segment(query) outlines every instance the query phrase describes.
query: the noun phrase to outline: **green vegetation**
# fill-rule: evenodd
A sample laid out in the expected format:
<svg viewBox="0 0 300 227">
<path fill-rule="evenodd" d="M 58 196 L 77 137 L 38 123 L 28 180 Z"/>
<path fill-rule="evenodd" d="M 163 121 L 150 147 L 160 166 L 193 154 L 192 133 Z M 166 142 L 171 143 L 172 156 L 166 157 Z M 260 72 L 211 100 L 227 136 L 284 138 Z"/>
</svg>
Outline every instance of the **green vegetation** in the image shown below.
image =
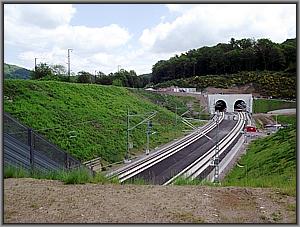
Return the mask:
<svg viewBox="0 0 300 227">
<path fill-rule="evenodd" d="M 201 119 L 206 115 L 203 111 L 203 107 L 201 106 L 199 101 L 194 97 L 190 96 L 177 96 L 160 93 L 148 91 L 146 91 L 143 89 L 130 89 L 132 92 L 147 100 L 148 100 L 157 105 L 159 105 L 166 108 L 171 111 L 180 115 L 184 113 L 188 110 L 191 110 L 184 115 L 186 117 L 191 117 L 199 119 L 199 115 Z M 176 109 L 177 106 L 177 111 Z"/>
<path fill-rule="evenodd" d="M 29 79 L 31 71 L 21 67 L 14 65 L 12 65 L 4 63 L 4 78 L 7 79 Z"/>
<path fill-rule="evenodd" d="M 29 177 L 30 174 L 25 169 L 21 168 L 17 168 L 13 166 L 9 165 L 8 166 L 4 166 L 4 178 L 22 178 Z"/>
<path fill-rule="evenodd" d="M 198 76 L 189 78 L 172 80 L 162 83 L 155 85 L 155 87 L 167 87 L 171 86 L 188 87 L 195 87 L 199 90 L 203 90 L 208 87 L 225 88 L 229 88 L 233 86 L 251 85 L 254 89 L 262 95 L 267 96 L 271 96 L 274 98 L 296 98 L 296 82 L 297 82 L 295 73 L 280 72 L 270 71 L 243 71 L 235 74 L 217 75 Z"/>
<path fill-rule="evenodd" d="M 117 87 L 86 84 L 76 84 L 52 81 L 14 80 L 4 80 L 4 110 L 8 112 L 25 124 L 36 130 L 62 149 L 73 155 L 81 161 L 89 160 L 100 156 L 103 161 L 103 165 L 123 160 L 126 150 L 126 132 L 127 128 L 126 123 L 127 108 L 129 108 L 131 114 L 145 114 L 154 111 L 158 111 L 157 116 L 153 120 L 153 126 L 152 131 L 158 132 L 150 137 L 150 148 L 154 148 L 160 145 L 170 141 L 179 136 L 183 135 L 184 126 L 178 121 L 177 128 L 175 128 L 175 114 L 166 109 L 146 100 L 124 88 Z M 133 143 L 133 147 L 130 151 L 131 156 L 145 149 L 146 145 L 146 124 L 143 124 L 131 131 L 130 139 Z M 130 125 L 133 126 L 142 120 L 144 116 L 130 117 Z"/>
<path fill-rule="evenodd" d="M 197 76 L 234 74 L 243 71 L 263 71 L 267 70 L 272 71 L 280 71 L 293 72 L 296 77 L 296 54 L 297 50 L 296 39 L 288 39 L 281 44 L 275 43 L 268 39 L 260 39 L 256 40 L 247 38 L 246 39 L 236 40 L 232 37 L 229 43 L 220 43 L 214 46 L 210 47 L 205 46 L 198 49 L 194 49 L 181 54 L 180 56 L 176 55 L 168 60 L 159 60 L 152 68 L 152 80 L 155 84 L 176 79 L 182 79 Z"/>
<path fill-rule="evenodd" d="M 64 65 L 49 65 L 45 63 L 39 63 L 31 74 L 31 79 L 51 81 L 55 81 L 85 83 L 91 84 L 91 83 L 95 84 L 110 85 L 125 87 L 140 88 L 145 86 L 150 83 L 151 74 L 146 74 L 138 76 L 134 70 L 127 71 L 123 69 L 121 69 L 117 72 L 106 75 L 102 71 L 95 72 L 94 76 L 90 72 L 82 71 L 78 72 L 77 75 L 73 73 L 69 76 L 66 69 Z"/>
<path fill-rule="evenodd" d="M 30 178 L 39 179 L 58 180 L 62 181 L 66 184 L 81 184 L 90 183 L 103 184 L 110 183 L 119 184 L 119 181 L 113 178 L 114 179 L 109 179 L 102 174 L 101 173 L 97 173 L 93 176 L 87 169 L 83 168 L 76 169 L 68 171 L 60 170 L 62 171 L 51 171 L 47 172 L 37 171 L 31 172 L 21 168 L 20 166 L 19 168 L 9 165 L 5 166 L 4 167 L 4 178 Z"/>
<path fill-rule="evenodd" d="M 243 167 L 239 167 L 237 166 L 232 169 L 221 184 L 215 184 L 208 181 L 196 179 L 192 180 L 182 177 L 177 178 L 174 183 L 174 185 L 195 185 L 218 186 L 231 186 L 264 187 L 279 188 L 283 194 L 295 196 L 296 192 L 296 116 L 280 116 L 278 118 L 278 122 L 285 124 L 290 124 L 290 128 L 281 129 L 276 133 L 268 137 L 256 140 L 250 144 L 246 154 L 242 156 L 239 162 Z"/>
<path fill-rule="evenodd" d="M 178 177 L 174 182 L 173 184 L 176 185 L 194 185 L 211 186 L 220 186 L 217 184 L 215 184 L 209 181 L 205 180 L 198 179 L 196 178 L 192 180 L 184 177 Z"/>
<path fill-rule="evenodd" d="M 279 115 L 278 120 L 281 123 L 293 123 L 289 128 L 281 129 L 276 133 L 268 137 L 256 140 L 250 144 L 246 154 L 242 156 L 239 162 L 245 168 L 237 167 L 239 166 L 234 167 L 226 178 L 223 184 L 226 185 L 247 186 L 256 187 L 267 187 L 280 188 L 282 192 L 291 195 L 295 195 L 296 191 L 296 116 L 285 117 Z"/>
<path fill-rule="evenodd" d="M 281 109 L 296 108 L 296 102 L 291 102 L 278 100 L 266 99 L 255 99 L 254 101 L 253 108 L 253 112 L 256 113 L 266 113 L 273 110 Z"/>
</svg>

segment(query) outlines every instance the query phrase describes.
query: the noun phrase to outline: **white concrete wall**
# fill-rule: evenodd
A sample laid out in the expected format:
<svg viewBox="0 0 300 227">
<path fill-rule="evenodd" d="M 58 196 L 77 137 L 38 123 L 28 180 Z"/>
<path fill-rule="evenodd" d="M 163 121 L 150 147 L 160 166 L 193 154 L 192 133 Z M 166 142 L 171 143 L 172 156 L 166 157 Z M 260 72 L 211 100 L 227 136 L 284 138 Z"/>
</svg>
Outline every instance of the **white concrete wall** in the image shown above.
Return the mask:
<svg viewBox="0 0 300 227">
<path fill-rule="evenodd" d="M 253 112 L 253 99 L 252 94 L 208 94 L 208 99 L 209 111 L 211 114 L 215 113 L 215 103 L 220 100 L 223 100 L 226 104 L 227 108 L 227 112 L 234 112 L 234 106 L 235 102 L 239 100 L 243 100 L 246 104 L 247 108 L 247 111 L 251 113 Z"/>
</svg>

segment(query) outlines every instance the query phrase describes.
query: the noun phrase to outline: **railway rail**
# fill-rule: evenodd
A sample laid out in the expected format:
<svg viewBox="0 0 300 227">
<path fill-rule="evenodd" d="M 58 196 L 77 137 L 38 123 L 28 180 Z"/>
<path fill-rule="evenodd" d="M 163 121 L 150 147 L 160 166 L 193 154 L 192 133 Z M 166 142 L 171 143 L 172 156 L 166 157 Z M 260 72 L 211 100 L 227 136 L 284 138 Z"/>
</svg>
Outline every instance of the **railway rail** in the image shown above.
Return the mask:
<svg viewBox="0 0 300 227">
<path fill-rule="evenodd" d="M 158 163 L 161 163 L 168 158 L 172 158 L 175 154 L 189 146 L 204 137 L 213 140 L 206 135 L 217 127 L 216 120 L 216 115 L 207 125 L 201 128 L 201 131 L 198 129 L 189 135 L 159 150 L 150 155 L 145 157 L 122 168 L 107 175 L 110 177 L 117 177 L 121 183 L 125 181 L 140 175 L 142 173 L 148 169 L 156 167 Z M 205 170 L 209 166 L 211 161 L 214 157 L 215 146 L 214 146 L 203 153 L 202 153 L 200 157 L 184 168 L 177 174 L 168 179 L 163 182 L 159 182 L 159 184 L 172 184 L 179 176 L 183 176 L 191 179 L 195 178 Z M 237 138 L 245 123 L 247 119 L 247 115 L 243 113 L 238 113 L 238 117 L 237 122 L 227 135 L 219 141 L 219 154 L 222 154 L 232 143 Z M 219 117 L 219 124 L 224 120 L 224 112 Z M 168 169 L 168 166 L 165 167 Z"/>
<path fill-rule="evenodd" d="M 216 145 L 215 145 L 203 155 L 190 165 L 188 166 L 179 173 L 163 184 L 165 185 L 172 184 L 177 178 L 181 176 L 185 178 L 194 179 L 197 177 L 210 166 L 210 164 L 214 158 L 215 154 L 214 152 L 216 148 Z M 247 115 L 244 113 L 238 113 L 239 119 L 238 117 L 238 122 L 230 132 L 230 133 L 223 138 L 219 141 L 219 156 L 221 156 L 223 152 L 225 152 L 236 138 L 240 135 L 240 133 L 244 126 L 247 119 Z"/>
<path fill-rule="evenodd" d="M 144 170 L 165 159 L 174 154 L 183 148 L 194 142 L 205 135 L 217 126 L 216 121 L 217 116 L 213 116 L 215 117 L 206 125 L 201 128 L 196 130 L 192 133 L 157 151 L 150 155 L 143 158 L 138 161 L 132 163 L 118 170 L 108 174 L 107 176 L 112 177 L 118 177 L 121 183 L 122 182 L 134 176 Z M 219 117 L 219 123 L 225 118 L 223 112 Z"/>
</svg>

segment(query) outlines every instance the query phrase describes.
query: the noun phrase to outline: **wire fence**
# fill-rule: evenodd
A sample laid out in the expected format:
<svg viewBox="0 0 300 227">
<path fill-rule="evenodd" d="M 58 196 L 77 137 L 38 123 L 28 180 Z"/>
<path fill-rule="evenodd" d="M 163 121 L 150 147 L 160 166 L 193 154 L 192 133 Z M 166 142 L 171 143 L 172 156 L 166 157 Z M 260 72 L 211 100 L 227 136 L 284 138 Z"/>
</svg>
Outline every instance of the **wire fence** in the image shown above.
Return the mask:
<svg viewBox="0 0 300 227">
<path fill-rule="evenodd" d="M 4 155 L 10 163 L 15 161 L 11 159 L 16 159 L 20 156 L 20 152 L 23 152 L 23 157 L 26 156 L 27 160 L 23 158 L 24 166 L 29 161 L 31 169 L 39 168 L 39 166 L 46 167 L 49 167 L 45 169 L 67 169 L 67 170 L 83 166 L 80 161 L 76 159 L 53 144 L 30 128 L 25 126 L 21 124 L 8 113 L 4 113 L 3 118 L 3 129 L 4 135 L 6 135 L 5 139 L 7 140 L 11 138 L 10 142 L 5 143 L 4 150 Z M 19 142 L 27 146 L 18 146 Z"/>
</svg>

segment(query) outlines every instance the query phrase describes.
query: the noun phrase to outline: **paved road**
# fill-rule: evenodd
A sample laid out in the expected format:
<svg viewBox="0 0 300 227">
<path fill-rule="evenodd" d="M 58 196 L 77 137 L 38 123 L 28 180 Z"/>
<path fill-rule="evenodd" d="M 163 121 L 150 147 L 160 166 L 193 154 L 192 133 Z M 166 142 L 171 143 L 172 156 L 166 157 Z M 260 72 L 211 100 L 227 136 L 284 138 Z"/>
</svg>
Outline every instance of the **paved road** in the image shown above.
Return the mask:
<svg viewBox="0 0 300 227">
<path fill-rule="evenodd" d="M 150 183 L 155 184 L 162 184 L 178 173 L 205 153 L 215 145 L 215 143 L 207 138 L 203 136 L 198 140 L 171 156 L 158 163 L 136 175 L 134 178 L 141 178 Z M 238 121 L 227 120 L 223 120 L 220 124 L 219 129 L 220 127 L 219 134 L 219 140 L 227 135 L 237 122 Z M 215 140 L 216 138 L 216 128 L 207 134 L 207 135 Z"/>
</svg>

